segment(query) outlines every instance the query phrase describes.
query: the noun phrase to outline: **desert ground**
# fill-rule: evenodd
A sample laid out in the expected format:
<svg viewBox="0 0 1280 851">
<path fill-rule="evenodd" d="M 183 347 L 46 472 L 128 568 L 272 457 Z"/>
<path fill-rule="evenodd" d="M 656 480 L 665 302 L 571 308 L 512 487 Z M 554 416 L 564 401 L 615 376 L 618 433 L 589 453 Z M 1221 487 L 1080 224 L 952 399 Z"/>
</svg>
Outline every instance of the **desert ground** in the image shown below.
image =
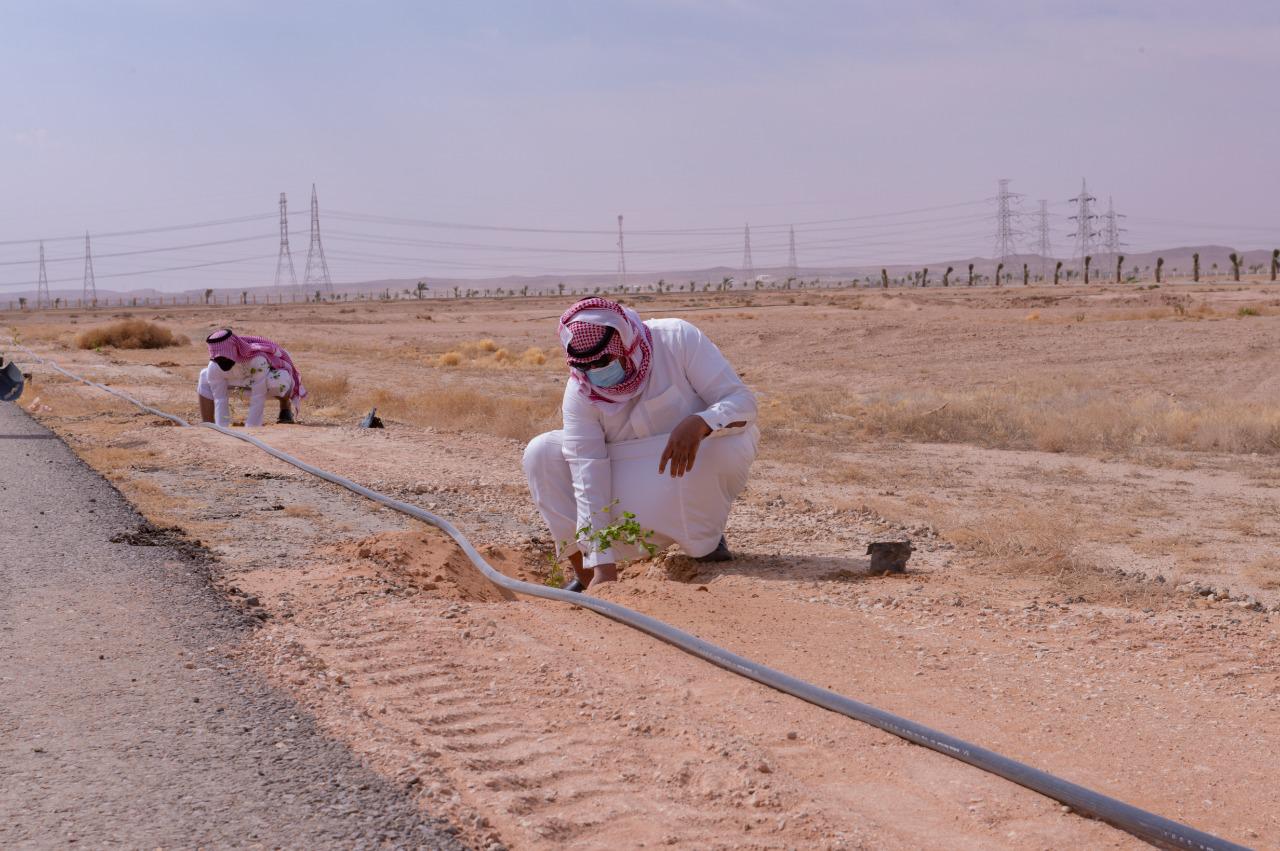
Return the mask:
<svg viewBox="0 0 1280 851">
<path fill-rule="evenodd" d="M 643 294 L 627 298 L 645 317 L 680 316 L 698 324 L 725 352 L 761 400 L 761 453 L 726 530 L 734 561 L 696 565 L 674 552 L 626 567 L 622 581 L 598 593 L 769 665 L 1247 846 L 1280 847 L 1280 288 L 1254 284 Z M 36 364 L 21 403 L 103 474 L 157 527 L 173 527 L 212 550 L 214 584 L 262 622 L 251 638 L 227 651 L 289 690 L 368 765 L 459 825 L 465 840 L 479 848 L 1135 848 L 1140 841 L 1003 780 L 729 674 L 582 609 L 505 595 L 482 579 L 442 533 L 327 484 L 213 431 L 181 429 Z M 207 356 L 200 339 L 216 326 L 272 337 L 292 351 L 310 391 L 298 425 L 255 429 L 263 439 L 310 462 L 453 519 L 504 573 L 550 582 L 552 544 L 530 501 L 519 463 L 526 440 L 557 425 L 565 377 L 554 328 L 567 297 L 6 313 L 3 329 L 58 364 L 189 419 L 198 419 L 194 381 Z M 163 349 L 78 348 L 77 334 L 124 317 L 153 320 L 196 342 Z M 871 575 L 865 544 L 907 538 L 917 547 L 905 575 Z M 387 429 L 361 430 L 357 422 L 375 405 Z"/>
</svg>

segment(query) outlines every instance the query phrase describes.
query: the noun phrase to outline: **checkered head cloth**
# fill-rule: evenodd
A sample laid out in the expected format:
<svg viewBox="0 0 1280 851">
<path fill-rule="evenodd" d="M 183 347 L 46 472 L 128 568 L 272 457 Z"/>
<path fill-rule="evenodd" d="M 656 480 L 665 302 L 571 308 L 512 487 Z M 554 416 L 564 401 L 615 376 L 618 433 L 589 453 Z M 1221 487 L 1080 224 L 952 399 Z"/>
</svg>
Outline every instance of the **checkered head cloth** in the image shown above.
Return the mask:
<svg viewBox="0 0 1280 851">
<path fill-rule="evenodd" d="M 579 390 L 594 404 L 611 404 L 632 398 L 642 390 L 648 379 L 652 354 L 652 334 L 634 311 L 608 299 L 595 297 L 581 300 L 562 315 L 559 326 L 560 340 L 566 351 L 566 361 Z M 590 383 L 579 367 L 599 360 L 609 354 L 622 362 L 625 372 L 624 380 L 611 388 L 598 388 Z"/>
</svg>

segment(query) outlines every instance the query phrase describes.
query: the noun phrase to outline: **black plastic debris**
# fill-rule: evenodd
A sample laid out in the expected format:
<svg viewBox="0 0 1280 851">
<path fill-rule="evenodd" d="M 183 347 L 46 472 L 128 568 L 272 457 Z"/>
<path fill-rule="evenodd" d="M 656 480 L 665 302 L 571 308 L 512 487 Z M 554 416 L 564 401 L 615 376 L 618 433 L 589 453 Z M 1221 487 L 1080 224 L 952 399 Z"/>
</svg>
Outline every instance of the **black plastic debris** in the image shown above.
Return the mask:
<svg viewBox="0 0 1280 851">
<path fill-rule="evenodd" d="M 0 357 L 0 401 L 9 402 L 18 399 L 22 394 L 26 378 L 17 364 L 11 361 L 5 364 L 3 357 Z"/>
<path fill-rule="evenodd" d="M 878 574 L 887 572 L 894 573 L 900 573 L 905 572 L 907 563 L 913 550 L 911 541 L 893 541 L 891 542 L 873 542 L 868 544 L 866 553 L 871 556 L 870 567 L 871 573 Z"/>
<path fill-rule="evenodd" d="M 369 413 L 361 422 L 360 428 L 385 428 L 383 421 L 376 415 L 376 406 Z"/>
</svg>

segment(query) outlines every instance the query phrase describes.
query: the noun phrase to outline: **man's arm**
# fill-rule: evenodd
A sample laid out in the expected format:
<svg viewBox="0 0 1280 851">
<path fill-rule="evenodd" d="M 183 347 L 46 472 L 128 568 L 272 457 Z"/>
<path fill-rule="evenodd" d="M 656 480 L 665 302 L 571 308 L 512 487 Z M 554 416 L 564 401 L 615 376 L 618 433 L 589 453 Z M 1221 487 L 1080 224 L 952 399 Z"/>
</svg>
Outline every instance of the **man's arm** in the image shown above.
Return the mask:
<svg viewBox="0 0 1280 851">
<path fill-rule="evenodd" d="M 695 391 L 709 406 L 696 414 L 714 431 L 734 425 L 744 425 L 757 419 L 758 413 L 755 395 L 742 381 L 732 366 L 713 342 L 694 325 L 686 322 L 682 332 L 683 359 L 686 375 Z"/>
<path fill-rule="evenodd" d="M 246 427 L 260 427 L 263 423 L 265 401 L 268 394 L 268 376 L 269 364 L 265 357 L 257 355 L 248 363 L 247 368 L 250 385 L 250 405 L 245 421 Z"/>
<path fill-rule="evenodd" d="M 691 323 L 683 322 L 679 339 L 683 365 L 691 386 L 709 407 L 684 419 L 672 431 L 659 463 L 659 474 L 666 472 L 669 463 L 671 477 L 680 477 L 693 468 L 700 443 L 715 430 L 732 426 L 743 426 L 757 418 L 757 408 L 754 395 L 745 385 L 715 344 Z"/>
<path fill-rule="evenodd" d="M 209 387 L 213 396 L 214 408 L 214 421 L 218 426 L 226 427 L 230 425 L 229 397 L 229 389 L 225 372 L 215 364 L 211 363 L 207 373 Z"/>
<path fill-rule="evenodd" d="M 603 427 L 591 404 L 582 397 L 573 385 L 566 387 L 565 399 L 562 407 L 564 422 L 563 446 L 566 459 L 571 469 L 577 507 L 577 528 L 588 527 L 595 529 L 610 524 L 610 516 L 604 512 L 613 500 L 611 468 Z M 615 561 L 612 549 L 600 552 L 588 551 L 583 547 L 583 567 L 593 568 L 601 564 L 611 564 Z"/>
</svg>

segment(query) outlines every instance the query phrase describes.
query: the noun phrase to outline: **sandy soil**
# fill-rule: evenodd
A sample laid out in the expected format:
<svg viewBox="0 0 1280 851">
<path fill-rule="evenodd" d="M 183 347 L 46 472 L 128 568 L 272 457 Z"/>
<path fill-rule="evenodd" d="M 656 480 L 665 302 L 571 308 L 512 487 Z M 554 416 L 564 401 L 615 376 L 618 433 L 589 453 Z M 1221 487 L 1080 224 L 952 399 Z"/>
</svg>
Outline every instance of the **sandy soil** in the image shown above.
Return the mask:
<svg viewBox="0 0 1280 851">
<path fill-rule="evenodd" d="M 1252 846 L 1280 845 L 1280 726 L 1278 443 L 1240 443 L 1233 431 L 1115 435 L 1128 405 L 1156 394 L 1196 411 L 1274 410 L 1280 390 L 1276 293 L 1269 288 L 1166 288 L 1159 293 L 1065 287 L 1029 290 L 755 294 L 714 299 L 646 296 L 637 307 L 698 322 L 762 394 L 764 438 L 752 481 L 729 521 L 735 561 L 694 572 L 679 558 L 633 565 L 605 595 L 746 655 L 1163 814 Z M 220 587 L 263 608 L 264 625 L 235 652 L 293 690 L 332 735 L 471 831 L 470 842 L 518 847 L 1137 847 L 1137 841 L 1008 783 L 729 675 L 591 614 L 556 604 L 506 599 L 476 577 L 442 536 L 213 433 L 169 428 L 93 391 L 40 374 L 24 399 L 158 523 L 181 525 L 221 557 Z M 305 459 L 455 519 L 504 572 L 536 579 L 546 576 L 548 543 L 519 473 L 523 439 L 554 423 L 562 370 L 525 350 L 551 351 L 558 301 L 507 301 L 161 312 L 161 320 L 193 338 L 225 321 L 285 341 L 319 388 L 301 427 L 265 427 L 263 438 Z M 914 440 L 885 404 L 924 391 L 947 392 L 948 417 L 967 395 L 1002 399 L 1061 384 L 1080 389 L 1081 407 L 1064 421 L 1079 433 L 1001 438 L 1002 419 L 975 438 Z M 59 324 L 7 317 L 29 345 L 176 413 L 192 416 L 200 346 L 151 352 L 81 351 L 68 346 L 77 327 L 108 318 L 82 313 Z M 907 576 L 869 576 L 865 543 L 907 537 L 918 547 Z M 836 372 L 865 407 L 839 407 L 818 377 Z M 376 402 L 390 426 L 382 432 L 355 429 L 357 415 Z"/>
</svg>

